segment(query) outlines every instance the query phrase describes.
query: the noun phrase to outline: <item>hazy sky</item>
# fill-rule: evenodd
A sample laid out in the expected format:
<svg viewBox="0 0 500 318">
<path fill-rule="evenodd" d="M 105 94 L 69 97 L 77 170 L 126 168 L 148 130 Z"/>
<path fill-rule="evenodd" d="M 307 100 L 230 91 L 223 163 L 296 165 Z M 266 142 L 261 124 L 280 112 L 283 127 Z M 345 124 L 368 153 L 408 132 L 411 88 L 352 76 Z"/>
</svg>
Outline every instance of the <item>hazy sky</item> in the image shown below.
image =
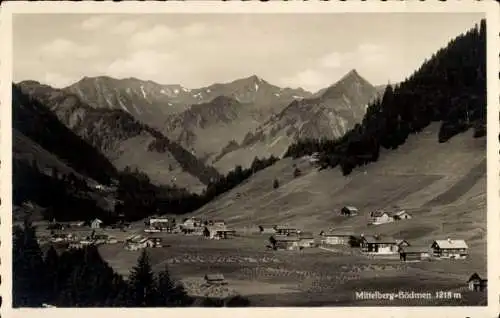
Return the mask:
<svg viewBox="0 0 500 318">
<path fill-rule="evenodd" d="M 454 37 L 472 27 L 482 18 L 484 14 L 402 13 L 329 14 L 145 14 L 104 15 L 72 14 L 15 15 L 13 28 L 14 46 L 14 82 L 31 79 L 58 87 L 64 87 L 86 76 L 106 75 L 119 78 L 133 77 L 165 84 L 180 84 L 188 88 L 195 88 L 218 82 L 226 82 L 255 74 L 275 85 L 303 88 L 314 91 L 332 84 L 353 67 L 364 77 L 373 84 L 401 81 L 412 73 L 422 62 Z"/>
</svg>

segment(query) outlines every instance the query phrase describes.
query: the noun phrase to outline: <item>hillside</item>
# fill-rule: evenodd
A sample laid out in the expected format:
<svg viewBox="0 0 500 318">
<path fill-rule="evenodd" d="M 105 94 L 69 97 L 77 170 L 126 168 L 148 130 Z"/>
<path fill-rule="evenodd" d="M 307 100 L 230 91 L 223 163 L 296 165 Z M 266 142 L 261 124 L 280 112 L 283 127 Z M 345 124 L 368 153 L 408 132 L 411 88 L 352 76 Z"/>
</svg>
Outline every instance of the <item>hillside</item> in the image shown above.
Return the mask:
<svg viewBox="0 0 500 318">
<path fill-rule="evenodd" d="M 165 127 L 168 135 L 184 147 L 193 151 L 200 157 L 205 157 L 219 151 L 232 140 L 241 141 L 247 132 L 257 127 L 259 123 L 256 112 L 255 114 L 253 104 L 242 104 L 233 98 L 224 96 L 219 96 L 206 103 L 196 104 L 189 107 L 189 109 L 181 113 L 169 116 L 166 121 Z"/>
<path fill-rule="evenodd" d="M 32 100 L 36 101 L 54 113 L 60 121 L 80 137 L 95 147 L 109 159 L 117 169 L 122 170 L 127 166 L 136 167 L 147 174 L 154 183 L 161 184 L 182 186 L 197 192 L 204 188 L 204 183 L 208 183 L 210 179 L 218 175 L 216 171 L 205 166 L 195 158 L 192 154 L 149 127 L 136 121 L 131 115 L 122 110 L 93 108 L 85 104 L 75 95 L 36 82 L 26 81 L 17 85 Z M 162 149 L 158 149 L 157 144 L 163 144 Z M 53 143 L 58 138 L 53 138 L 51 142 Z M 74 155 L 79 155 L 76 151 Z"/>
<path fill-rule="evenodd" d="M 18 86 L 12 85 L 12 112 L 13 118 L 12 122 L 13 134 L 13 159 L 31 163 L 35 160 L 41 170 L 50 171 L 54 168 L 65 174 L 73 173 L 81 175 L 81 178 L 92 179 L 98 182 L 107 184 L 117 176 L 117 171 L 107 158 L 65 126 L 59 120 L 52 112 L 36 101 L 23 94 Z"/>
<path fill-rule="evenodd" d="M 112 109 L 125 111 L 139 121 L 156 129 L 183 146 L 201 157 L 205 157 L 210 154 L 217 153 L 231 140 L 226 137 L 232 135 L 233 139 L 240 141 L 246 132 L 255 128 L 272 114 L 280 111 L 293 100 L 310 96 L 312 94 L 301 89 L 280 88 L 254 75 L 249 77 L 235 80 L 227 83 L 218 83 L 205 87 L 193 89 L 188 89 L 178 85 L 163 85 L 133 78 L 125 79 L 116 79 L 104 76 L 91 78 L 87 77 L 72 85 L 68 86 L 63 90 L 76 95 L 87 104 L 96 109 Z M 235 104 L 245 104 L 243 111 Z M 235 107 L 229 108 L 228 103 Z"/>
<path fill-rule="evenodd" d="M 409 137 L 406 143 L 395 151 L 383 151 L 378 162 L 354 171 L 351 175 L 344 177 L 339 169 L 319 171 L 311 166 L 306 159 L 284 159 L 251 177 L 248 181 L 198 210 L 195 215 L 223 219 L 237 227 L 255 227 L 260 224 L 276 224 L 285 223 L 316 232 L 329 228 L 352 230 L 359 234 L 382 233 L 427 244 L 435 238 L 453 237 L 466 239 L 471 246 L 480 248 L 478 253 L 485 255 L 486 225 L 486 137 L 472 139 L 472 131 L 461 134 L 445 143 L 439 143 L 436 136 L 439 130 L 439 124 L 432 124 L 420 134 Z M 375 227 L 367 227 L 368 213 L 379 208 L 391 208 L 394 204 L 410 212 L 414 219 Z M 352 218 L 339 217 L 339 210 L 345 205 L 354 205 L 360 209 L 362 215 Z M 302 176 L 293 179 L 293 163 L 303 171 Z M 275 178 L 279 179 L 280 187 L 273 191 L 272 184 Z"/>
<path fill-rule="evenodd" d="M 264 156 L 272 154 L 280 157 L 293 142 L 300 139 L 315 138 L 323 138 L 334 139 L 342 136 L 357 123 L 362 120 L 368 103 L 378 96 L 376 88 L 359 75 L 356 70 L 351 70 L 336 83 L 318 92 L 316 97 L 293 101 L 280 112 L 274 115 L 252 132 L 248 133 L 238 147 L 233 147 L 232 151 L 226 151 L 213 158 L 214 164 L 219 170 L 224 171 L 231 167 L 232 162 L 248 165 L 254 154 Z"/>
</svg>

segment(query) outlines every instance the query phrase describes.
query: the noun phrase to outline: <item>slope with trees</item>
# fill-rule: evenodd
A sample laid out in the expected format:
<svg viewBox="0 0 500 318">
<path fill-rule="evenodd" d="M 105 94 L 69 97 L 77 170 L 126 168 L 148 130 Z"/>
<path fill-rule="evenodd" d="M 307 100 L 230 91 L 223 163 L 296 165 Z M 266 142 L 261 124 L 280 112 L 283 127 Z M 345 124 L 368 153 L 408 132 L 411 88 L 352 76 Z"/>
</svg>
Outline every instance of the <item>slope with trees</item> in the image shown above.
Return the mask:
<svg viewBox="0 0 500 318">
<path fill-rule="evenodd" d="M 483 19 L 479 25 L 451 41 L 448 46 L 438 51 L 411 76 L 396 87 L 387 86 L 381 99 L 371 103 L 362 122 L 340 138 L 335 140 L 317 139 L 300 140 L 289 147 L 284 157 L 297 157 L 316 152 L 320 153 L 323 167 L 334 167 L 339 165 L 346 176 L 356 167 L 377 161 L 381 149 L 395 149 L 404 143 L 409 135 L 418 133 L 432 122 L 440 122 L 441 126 L 438 136 L 439 142 L 445 142 L 457 134 L 472 128 L 475 130 L 475 138 L 486 135 L 486 23 Z"/>
</svg>

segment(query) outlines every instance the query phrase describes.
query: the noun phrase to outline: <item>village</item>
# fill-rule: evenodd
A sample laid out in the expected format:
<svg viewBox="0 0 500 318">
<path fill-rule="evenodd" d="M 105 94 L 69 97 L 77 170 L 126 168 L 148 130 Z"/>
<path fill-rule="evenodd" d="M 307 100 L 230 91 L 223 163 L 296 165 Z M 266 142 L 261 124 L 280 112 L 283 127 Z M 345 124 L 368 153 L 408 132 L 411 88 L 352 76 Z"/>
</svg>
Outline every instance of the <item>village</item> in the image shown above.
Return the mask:
<svg viewBox="0 0 500 318">
<path fill-rule="evenodd" d="M 133 225 L 122 222 L 118 224 L 105 225 L 101 220 L 95 219 L 90 222 L 73 222 L 69 223 L 51 222 L 39 237 L 40 245 L 51 244 L 63 249 L 77 249 L 89 245 L 109 246 L 115 250 L 122 249 L 125 253 L 145 249 L 161 250 L 167 248 L 184 237 L 199 240 L 213 241 L 213 247 L 235 239 L 260 241 L 264 250 L 279 256 L 280 252 L 287 255 L 312 251 L 330 252 L 338 258 L 348 255 L 365 258 L 367 264 L 386 261 L 399 264 L 433 263 L 437 261 L 458 262 L 466 260 L 469 256 L 469 247 L 463 239 L 452 237 L 441 237 L 435 239 L 427 245 L 415 244 L 403 237 L 396 238 L 380 234 L 367 234 L 331 228 L 322 230 L 316 233 L 285 224 L 259 225 L 240 231 L 230 227 L 223 219 L 204 219 L 197 217 L 184 218 L 178 221 L 176 217 L 168 216 L 154 216 L 141 223 Z M 366 227 L 373 231 L 378 225 L 397 222 L 407 222 L 413 218 L 405 209 L 393 209 L 393 211 L 379 210 L 367 213 Z M 471 292 L 487 292 L 487 281 L 485 273 L 471 272 L 468 280 L 463 282 L 463 288 Z M 224 273 L 213 268 L 199 274 L 204 286 L 227 286 L 228 282 L 225 278 Z M 338 211 L 340 217 L 347 218 L 362 217 L 360 211 L 355 206 L 345 206 Z"/>
</svg>

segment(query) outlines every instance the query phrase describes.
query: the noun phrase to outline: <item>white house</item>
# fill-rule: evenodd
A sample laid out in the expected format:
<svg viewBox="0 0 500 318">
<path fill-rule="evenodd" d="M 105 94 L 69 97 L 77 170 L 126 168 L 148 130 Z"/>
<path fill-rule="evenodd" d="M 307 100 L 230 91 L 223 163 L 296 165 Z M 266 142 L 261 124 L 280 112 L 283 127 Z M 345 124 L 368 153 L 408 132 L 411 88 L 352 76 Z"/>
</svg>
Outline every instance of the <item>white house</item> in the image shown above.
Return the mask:
<svg viewBox="0 0 500 318">
<path fill-rule="evenodd" d="M 384 211 L 378 210 L 380 211 L 376 211 L 372 212 L 371 211 L 369 224 L 376 225 L 394 222 L 394 218 L 388 213 Z"/>
<path fill-rule="evenodd" d="M 97 219 L 94 219 L 91 223 L 91 228 L 100 228 L 103 222 L 104 221 L 100 221 L 102 220 L 95 218 Z"/>
<path fill-rule="evenodd" d="M 438 240 L 434 241 L 431 247 L 433 251 L 433 255 L 436 257 L 442 258 L 465 259 L 468 255 L 468 246 L 464 240 L 453 240 L 449 238 L 445 240 Z"/>
</svg>

